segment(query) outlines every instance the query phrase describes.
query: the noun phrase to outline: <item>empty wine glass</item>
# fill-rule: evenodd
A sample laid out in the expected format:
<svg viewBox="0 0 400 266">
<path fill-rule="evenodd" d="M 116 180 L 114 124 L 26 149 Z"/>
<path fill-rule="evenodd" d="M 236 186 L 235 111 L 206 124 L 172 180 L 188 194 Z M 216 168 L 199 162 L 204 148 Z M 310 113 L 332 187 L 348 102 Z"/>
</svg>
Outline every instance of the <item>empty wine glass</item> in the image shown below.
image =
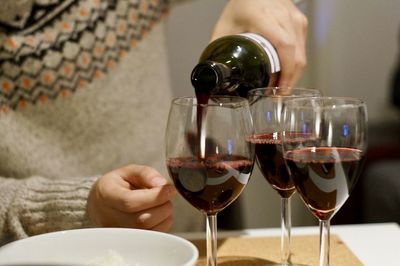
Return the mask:
<svg viewBox="0 0 400 266">
<path fill-rule="evenodd" d="M 283 115 L 283 153 L 289 171 L 296 188 L 305 204 L 314 216 L 319 219 L 320 229 L 320 248 L 319 265 L 329 265 L 330 220 L 346 201 L 355 186 L 362 168 L 367 147 L 367 110 L 366 105 L 362 100 L 351 98 L 325 97 L 310 97 L 312 98 L 292 99 L 285 103 Z M 300 132 L 296 135 L 290 134 L 290 132 Z"/>
<path fill-rule="evenodd" d="M 216 214 L 232 203 L 242 192 L 249 180 L 254 164 L 254 145 L 248 141 L 248 137 L 254 132 L 248 102 L 245 98 L 222 96 L 218 97 L 212 96 L 207 104 L 198 104 L 195 97 L 186 97 L 174 99 L 171 105 L 166 133 L 166 162 L 169 173 L 179 193 L 192 205 L 206 215 L 207 266 L 216 265 L 217 261 L 217 244 L 216 239 L 217 221 Z"/>
<path fill-rule="evenodd" d="M 269 87 L 251 90 L 248 94 L 248 98 L 253 119 L 255 133 L 250 139 L 255 145 L 257 163 L 262 174 L 275 191 L 277 191 L 281 198 L 281 258 L 280 265 L 291 265 L 290 239 L 291 237 L 291 211 L 290 200 L 295 191 L 295 187 L 286 168 L 283 157 L 281 143 L 281 127 L 282 109 L 286 100 L 301 97 L 306 97 L 319 96 L 320 92 L 315 89 L 300 88 L 280 87 Z"/>
</svg>

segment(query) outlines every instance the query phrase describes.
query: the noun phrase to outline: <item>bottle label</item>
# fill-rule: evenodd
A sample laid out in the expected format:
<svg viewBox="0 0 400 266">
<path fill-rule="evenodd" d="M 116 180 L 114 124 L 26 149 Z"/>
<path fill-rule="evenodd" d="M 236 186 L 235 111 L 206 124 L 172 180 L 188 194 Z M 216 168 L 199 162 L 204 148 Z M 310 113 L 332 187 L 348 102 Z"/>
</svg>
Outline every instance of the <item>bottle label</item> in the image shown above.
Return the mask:
<svg viewBox="0 0 400 266">
<path fill-rule="evenodd" d="M 279 58 L 277 52 L 270 42 L 266 39 L 260 35 L 253 33 L 242 33 L 238 35 L 241 35 L 247 37 L 257 43 L 262 47 L 263 47 L 266 53 L 270 60 L 271 69 L 271 73 L 275 73 L 281 71 Z"/>
</svg>

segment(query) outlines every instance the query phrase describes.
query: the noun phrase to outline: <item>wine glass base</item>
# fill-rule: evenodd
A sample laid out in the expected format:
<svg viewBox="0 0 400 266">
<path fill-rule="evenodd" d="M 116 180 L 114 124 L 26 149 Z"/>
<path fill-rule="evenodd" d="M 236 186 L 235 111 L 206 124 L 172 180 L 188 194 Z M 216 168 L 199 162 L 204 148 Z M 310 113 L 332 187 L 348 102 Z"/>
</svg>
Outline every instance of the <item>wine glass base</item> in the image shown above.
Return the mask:
<svg viewBox="0 0 400 266">
<path fill-rule="evenodd" d="M 264 266 L 309 266 L 309 265 L 297 263 L 291 263 L 287 264 L 277 263 L 268 263 L 266 264 L 261 265 Z"/>
<path fill-rule="evenodd" d="M 295 263 L 285 264 L 278 263 L 264 259 L 255 257 L 239 256 L 219 256 L 217 259 L 217 265 L 220 266 L 225 266 L 223 265 L 230 266 L 244 266 L 248 265 L 255 266 L 310 266 L 306 264 Z M 204 257 L 200 257 L 197 262 L 196 266 L 207 266 L 207 259 Z"/>
<path fill-rule="evenodd" d="M 217 259 L 217 265 L 220 266 L 244 266 L 249 265 L 254 266 L 273 265 L 273 262 L 261 258 L 244 256 L 219 256 Z M 203 257 L 198 259 L 196 266 L 207 266 L 207 262 L 206 258 Z"/>
</svg>

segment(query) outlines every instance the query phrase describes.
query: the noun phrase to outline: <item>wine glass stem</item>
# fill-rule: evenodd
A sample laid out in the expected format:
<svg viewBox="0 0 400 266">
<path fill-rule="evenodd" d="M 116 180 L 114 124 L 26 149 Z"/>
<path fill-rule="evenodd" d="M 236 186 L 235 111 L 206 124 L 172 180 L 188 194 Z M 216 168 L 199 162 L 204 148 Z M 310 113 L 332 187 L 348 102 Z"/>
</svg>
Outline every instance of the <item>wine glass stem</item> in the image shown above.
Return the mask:
<svg viewBox="0 0 400 266">
<path fill-rule="evenodd" d="M 330 220 L 321 220 L 319 221 L 320 233 L 320 248 L 319 265 L 322 266 L 329 266 L 329 262 L 330 242 Z"/>
<path fill-rule="evenodd" d="M 207 266 L 216 266 L 217 264 L 217 221 L 216 214 L 214 215 L 207 215 L 206 226 L 206 242 L 207 247 L 206 251 L 207 257 Z"/>
<path fill-rule="evenodd" d="M 288 198 L 282 197 L 281 200 L 281 264 L 284 265 L 289 265 L 291 264 L 290 257 L 291 256 L 290 251 L 291 228 L 291 214 L 290 197 Z"/>
</svg>

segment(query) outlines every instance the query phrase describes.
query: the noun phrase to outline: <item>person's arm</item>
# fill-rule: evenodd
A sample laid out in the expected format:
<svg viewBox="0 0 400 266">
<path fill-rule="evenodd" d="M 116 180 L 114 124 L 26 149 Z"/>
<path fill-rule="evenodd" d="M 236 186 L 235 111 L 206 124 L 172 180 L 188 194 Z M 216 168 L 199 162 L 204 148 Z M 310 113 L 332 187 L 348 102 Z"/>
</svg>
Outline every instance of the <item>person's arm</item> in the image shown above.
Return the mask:
<svg viewBox="0 0 400 266">
<path fill-rule="evenodd" d="M 0 208 L 0 241 L 4 241 L 24 238 L 30 236 L 54 231 L 97 226 L 114 227 L 126 227 L 166 231 L 170 230 L 172 223 L 172 206 L 170 201 L 177 192 L 172 185 L 167 184 L 167 180 L 155 170 L 147 166 L 135 165 L 129 165 L 110 172 L 100 177 L 59 179 L 54 180 L 41 177 L 32 177 L 21 180 L 10 178 L 0 178 L 0 193 L 2 201 Z"/>
<path fill-rule="evenodd" d="M 1 241 L 19 239 L 38 234 L 59 230 L 87 227 L 90 223 L 86 211 L 86 204 L 89 191 L 96 178 L 77 178 L 53 180 L 36 176 L 20 180 L 18 179 L 0 177 L 0 193 L 1 197 L 0 212 L 0 237 Z"/>
<path fill-rule="evenodd" d="M 295 5 L 292 1 L 288 0 L 229 0 L 223 10 L 215 26 L 211 35 L 211 40 L 226 35 L 247 32 L 257 33 L 265 37 L 270 41 L 277 51 L 281 62 L 281 67 L 280 86 L 291 86 L 295 85 L 301 75 L 306 64 L 306 40 L 308 23 L 307 19 L 304 15 Z"/>
</svg>

